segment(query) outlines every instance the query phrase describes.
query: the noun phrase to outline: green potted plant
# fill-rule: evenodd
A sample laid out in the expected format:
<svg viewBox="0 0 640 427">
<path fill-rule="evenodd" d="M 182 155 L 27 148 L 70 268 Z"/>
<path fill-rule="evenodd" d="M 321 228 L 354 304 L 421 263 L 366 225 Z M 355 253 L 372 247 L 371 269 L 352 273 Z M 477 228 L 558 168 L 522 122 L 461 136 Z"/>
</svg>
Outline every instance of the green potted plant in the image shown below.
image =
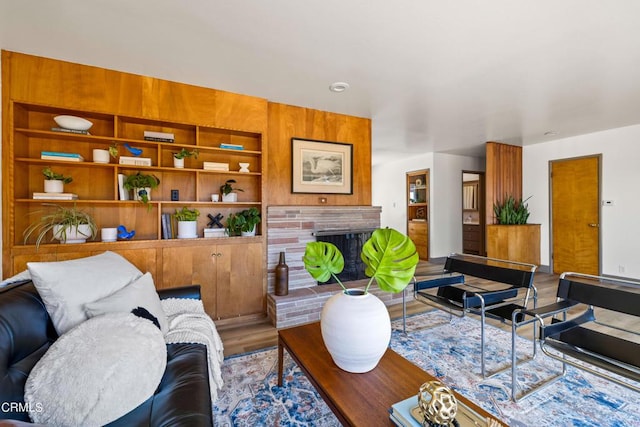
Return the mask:
<svg viewBox="0 0 640 427">
<path fill-rule="evenodd" d="M 134 199 L 146 204 L 151 200 L 150 195 L 151 190 L 157 187 L 160 182 L 159 178 L 154 175 L 142 174 L 140 171 L 135 174 L 127 176 L 124 182 L 124 188 L 128 190 L 133 190 Z"/>
<path fill-rule="evenodd" d="M 54 172 L 50 167 L 45 167 L 42 171 L 44 178 L 44 192 L 49 193 L 62 193 L 64 189 L 64 185 L 72 182 L 73 181 L 72 177 L 66 177 L 59 173 Z"/>
<path fill-rule="evenodd" d="M 47 234 L 47 233 L 52 232 L 51 242 L 56 239 L 64 243 L 83 243 L 88 239 L 94 239 L 97 233 L 97 227 L 95 222 L 91 215 L 75 206 L 71 207 L 66 207 L 54 204 L 44 203 L 45 206 L 56 208 L 53 211 L 42 216 L 39 221 L 29 225 L 23 234 L 25 245 L 27 243 L 31 235 L 36 234 L 36 247 L 37 249 Z"/>
<path fill-rule="evenodd" d="M 327 242 L 308 242 L 303 259 L 305 268 L 316 281 L 325 282 L 331 277 L 335 278 L 343 290 L 329 298 L 323 307 L 321 317 L 321 330 L 323 339 L 328 350 L 337 366 L 346 371 L 356 373 L 367 372 L 375 367 L 387 348 L 390 340 L 391 330 L 389 314 L 383 302 L 368 291 L 375 278 L 380 290 L 391 292 L 402 292 L 413 278 L 419 259 L 414 243 L 405 235 L 393 229 L 376 229 L 362 247 L 361 257 L 366 266 L 365 274 L 370 278 L 364 289 L 347 289 L 337 276 L 344 269 L 344 257 L 335 245 Z"/>
<path fill-rule="evenodd" d="M 239 188 L 234 188 L 233 185 L 237 182 L 233 179 L 229 179 L 221 187 L 220 185 L 220 190 L 222 194 L 222 202 L 237 202 L 237 191 L 241 192 L 245 191 Z"/>
<path fill-rule="evenodd" d="M 255 236 L 257 224 L 261 222 L 260 212 L 257 208 L 254 207 L 241 211 L 236 214 L 233 213 L 229 215 L 227 222 L 227 229 L 229 237 L 238 235 L 245 236 Z"/>
<path fill-rule="evenodd" d="M 178 239 L 187 238 L 194 238 L 198 237 L 197 232 L 197 219 L 200 213 L 197 209 L 190 209 L 186 206 L 175 211 L 174 217 L 177 221 L 178 225 Z"/>
<path fill-rule="evenodd" d="M 182 148 L 179 152 L 175 153 L 174 154 L 174 167 L 177 168 L 184 168 L 184 159 L 189 157 L 193 157 L 197 159 L 199 153 L 197 149 L 195 149 L 190 151 L 185 148 Z"/>
<path fill-rule="evenodd" d="M 508 196 L 501 202 L 495 203 L 493 207 L 494 215 L 499 225 L 515 225 L 526 224 L 530 213 L 528 209 L 528 205 L 526 203 L 531 197 L 524 200 L 517 200 L 512 196 Z"/>
<path fill-rule="evenodd" d="M 115 159 L 119 155 L 118 144 L 118 143 L 114 141 L 109 147 L 108 150 L 110 156 Z"/>
</svg>

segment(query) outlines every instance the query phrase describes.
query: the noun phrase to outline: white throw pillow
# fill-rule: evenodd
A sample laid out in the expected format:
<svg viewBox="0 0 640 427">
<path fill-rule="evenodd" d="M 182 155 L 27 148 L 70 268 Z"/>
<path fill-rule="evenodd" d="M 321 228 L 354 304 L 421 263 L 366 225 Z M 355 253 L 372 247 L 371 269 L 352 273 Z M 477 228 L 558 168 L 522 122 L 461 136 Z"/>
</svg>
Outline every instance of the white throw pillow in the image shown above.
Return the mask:
<svg viewBox="0 0 640 427">
<path fill-rule="evenodd" d="M 112 313 L 89 319 L 59 338 L 36 364 L 29 375 L 25 385 L 25 402 L 30 410 L 29 414 L 33 422 L 49 425 L 70 426 L 101 426 L 117 419 L 134 409 L 154 394 L 165 372 L 167 353 L 164 338 L 160 330 L 150 322 L 128 313 Z"/>
<path fill-rule="evenodd" d="M 102 314 L 116 312 L 130 312 L 138 307 L 144 308 L 151 314 L 156 317 L 163 333 L 166 334 L 168 327 L 167 317 L 161 305 L 151 274 L 148 272 L 132 283 L 110 295 L 97 301 L 95 301 L 84 305 L 86 313 L 89 318 L 97 316 Z"/>
<path fill-rule="evenodd" d="M 61 335 L 87 319 L 84 309 L 84 304 L 106 297 L 142 276 L 142 272 L 124 258 L 116 253 L 108 251 L 98 255 L 74 260 L 55 262 L 28 262 L 27 266 L 33 282 L 45 305 L 57 332 Z"/>
</svg>

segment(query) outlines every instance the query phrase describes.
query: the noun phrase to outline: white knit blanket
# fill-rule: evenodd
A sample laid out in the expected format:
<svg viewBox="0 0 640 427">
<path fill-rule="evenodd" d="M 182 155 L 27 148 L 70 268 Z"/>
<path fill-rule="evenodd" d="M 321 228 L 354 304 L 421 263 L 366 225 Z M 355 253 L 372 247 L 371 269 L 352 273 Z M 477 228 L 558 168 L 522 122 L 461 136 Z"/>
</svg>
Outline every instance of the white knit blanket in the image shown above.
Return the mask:
<svg viewBox="0 0 640 427">
<path fill-rule="evenodd" d="M 162 307 L 168 317 L 169 329 L 165 337 L 166 344 L 177 343 L 194 343 L 206 345 L 209 365 L 209 378 L 211 399 L 213 404 L 217 399 L 217 394 L 224 384 L 221 373 L 221 365 L 223 361 L 223 344 L 211 318 L 206 314 L 201 300 L 182 298 L 168 298 L 161 301 Z"/>
</svg>

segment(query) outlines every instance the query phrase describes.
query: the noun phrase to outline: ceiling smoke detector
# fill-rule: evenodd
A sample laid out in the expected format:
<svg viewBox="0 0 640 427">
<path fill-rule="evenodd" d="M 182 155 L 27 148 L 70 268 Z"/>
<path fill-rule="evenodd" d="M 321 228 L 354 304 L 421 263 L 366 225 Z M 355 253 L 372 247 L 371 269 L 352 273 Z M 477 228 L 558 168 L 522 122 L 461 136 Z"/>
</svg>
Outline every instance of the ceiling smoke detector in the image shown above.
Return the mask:
<svg viewBox="0 0 640 427">
<path fill-rule="evenodd" d="M 348 83 L 344 82 L 333 82 L 329 87 L 330 91 L 338 93 L 346 91 L 350 86 Z"/>
</svg>

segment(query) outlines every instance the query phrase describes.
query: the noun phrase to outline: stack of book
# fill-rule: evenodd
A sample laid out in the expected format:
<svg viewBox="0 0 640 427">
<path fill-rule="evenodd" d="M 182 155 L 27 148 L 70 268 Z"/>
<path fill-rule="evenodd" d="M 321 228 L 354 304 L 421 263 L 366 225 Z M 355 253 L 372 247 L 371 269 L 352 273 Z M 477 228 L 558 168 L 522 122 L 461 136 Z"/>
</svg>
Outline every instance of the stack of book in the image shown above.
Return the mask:
<svg viewBox="0 0 640 427">
<path fill-rule="evenodd" d="M 41 159 L 50 160 L 64 161 L 83 162 L 84 160 L 83 156 L 77 153 L 72 153 L 49 151 L 41 151 Z"/>
<path fill-rule="evenodd" d="M 224 228 L 205 228 L 204 231 L 204 237 L 207 238 L 214 238 L 225 237 L 226 235 L 226 229 Z"/>
<path fill-rule="evenodd" d="M 222 143 L 220 144 L 220 148 L 227 149 L 238 150 L 242 150 L 244 149 L 243 145 L 238 144 Z"/>
<path fill-rule="evenodd" d="M 173 143 L 175 140 L 175 135 L 172 133 L 160 132 L 148 131 L 144 131 L 144 140 L 150 141 L 161 142 L 169 142 Z"/>
<path fill-rule="evenodd" d="M 152 166 L 152 163 L 151 158 L 137 157 L 120 156 L 119 159 L 119 164 L 124 165 L 147 166 Z"/>
<path fill-rule="evenodd" d="M 86 130 L 69 129 L 65 128 L 57 127 L 52 127 L 51 130 L 55 132 L 63 132 L 79 134 L 88 135 L 92 135 Z"/>
<path fill-rule="evenodd" d="M 416 420 L 412 414 L 412 410 L 417 409 L 418 407 L 418 401 L 417 394 L 392 405 L 391 409 L 389 411 L 391 420 L 396 425 L 402 427 L 421 427 L 421 423 Z"/>
<path fill-rule="evenodd" d="M 51 193 L 33 192 L 33 199 L 54 200 L 76 200 L 78 197 L 78 195 L 73 193 Z"/>
<path fill-rule="evenodd" d="M 228 171 L 229 171 L 229 164 L 227 163 L 207 162 L 203 162 L 203 169 L 206 170 Z"/>
</svg>

